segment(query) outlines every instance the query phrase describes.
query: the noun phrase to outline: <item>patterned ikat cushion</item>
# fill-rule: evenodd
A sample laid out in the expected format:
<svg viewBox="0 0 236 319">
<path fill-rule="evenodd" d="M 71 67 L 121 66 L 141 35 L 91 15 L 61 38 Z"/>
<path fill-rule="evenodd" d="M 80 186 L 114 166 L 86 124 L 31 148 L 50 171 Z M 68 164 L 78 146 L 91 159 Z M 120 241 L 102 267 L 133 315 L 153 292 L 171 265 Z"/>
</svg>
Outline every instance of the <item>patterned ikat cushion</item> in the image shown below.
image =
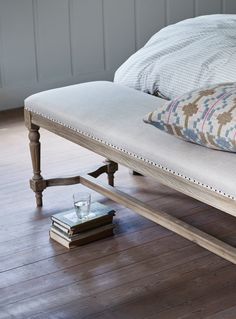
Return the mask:
<svg viewBox="0 0 236 319">
<path fill-rule="evenodd" d="M 167 102 L 156 110 L 146 115 L 144 119 L 144 122 L 151 124 L 161 130 L 185 140 L 214 149 L 222 150 L 232 152 L 236 152 L 236 83 L 226 83 L 222 84 L 214 85 L 203 89 L 190 92 L 172 101 Z"/>
</svg>

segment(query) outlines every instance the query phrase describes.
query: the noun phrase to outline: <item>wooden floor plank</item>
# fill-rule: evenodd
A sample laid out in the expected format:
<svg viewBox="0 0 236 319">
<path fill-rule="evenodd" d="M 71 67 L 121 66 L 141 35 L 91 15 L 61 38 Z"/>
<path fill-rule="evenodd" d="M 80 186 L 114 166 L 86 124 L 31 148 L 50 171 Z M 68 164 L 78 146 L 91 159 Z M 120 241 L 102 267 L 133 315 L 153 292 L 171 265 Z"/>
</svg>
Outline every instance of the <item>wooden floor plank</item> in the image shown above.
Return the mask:
<svg viewBox="0 0 236 319">
<path fill-rule="evenodd" d="M 206 317 L 206 319 L 235 319 L 236 315 L 236 306 L 229 308 L 225 310 L 221 311 L 218 312 Z M 224 304 L 225 306 L 225 303 Z M 215 308 L 214 309 L 215 311 Z"/>
<path fill-rule="evenodd" d="M 117 319 L 122 318 L 126 319 L 135 317 L 136 318 L 147 318 L 149 319 L 160 318 L 164 319 L 179 318 L 179 315 L 175 308 L 178 304 L 189 316 L 189 318 L 194 318 L 194 302 L 196 299 L 199 307 L 200 301 L 206 303 L 213 298 L 219 298 L 222 293 L 227 295 L 229 300 L 231 296 L 231 304 L 233 296 L 232 291 L 235 287 L 233 283 L 228 283 L 225 286 L 225 279 L 235 277 L 234 267 L 230 266 L 224 268 L 223 268 L 216 273 L 211 274 L 207 274 L 207 278 L 203 275 L 200 277 L 188 277 L 189 273 L 180 279 L 178 278 L 176 282 L 172 278 L 171 283 L 165 291 L 165 287 L 160 287 L 156 281 L 155 285 L 147 286 L 145 292 L 137 296 L 132 300 L 111 308 L 110 307 L 110 313 L 114 314 L 111 318 Z M 96 314 L 91 314 L 90 316 L 86 316 L 87 319 L 97 318 Z M 165 314 L 162 310 L 173 309 Z M 205 318 L 198 315 L 196 318 Z M 190 306 L 186 310 L 186 305 Z M 98 318 L 102 317 L 101 313 Z"/>
<path fill-rule="evenodd" d="M 55 269 L 54 263 L 50 264 L 50 268 L 44 267 L 44 264 L 48 265 L 48 258 L 51 256 L 42 256 L 40 260 L 40 254 L 44 253 L 44 249 L 39 253 L 32 251 L 25 250 L 25 252 L 21 252 L 17 254 L 13 261 L 8 254 L 5 258 L 3 256 L 1 259 L 1 264 L 0 268 L 2 273 L 0 273 L 0 287 L 4 287 L 1 285 L 10 285 L 11 283 L 9 280 L 13 281 L 18 280 L 22 281 L 26 280 L 25 275 L 23 274 L 27 274 L 27 279 L 29 279 L 28 274 L 31 268 L 35 270 L 35 275 L 33 273 L 32 276 L 40 275 L 34 267 L 36 261 L 44 271 L 48 270 L 48 273 L 58 271 L 58 265 Z M 147 235 L 152 234 L 152 237 L 148 238 L 152 240 L 170 235 L 171 233 L 164 229 L 158 226 L 153 225 L 151 229 L 149 223 L 147 228 L 146 226 L 141 234 L 142 227 L 146 223 L 140 224 L 134 223 L 142 236 L 136 244 L 140 246 L 147 241 Z M 235 230 L 232 225 L 228 225 L 227 229 L 221 229 L 221 234 L 219 231 L 218 221 L 215 220 L 210 223 L 202 224 L 198 222 L 197 225 L 203 227 L 207 228 L 211 228 L 211 232 L 222 236 L 218 237 L 224 237 L 228 233 L 231 228 L 231 231 Z M 46 250 L 52 257 L 54 256 L 53 262 L 55 261 L 60 263 L 61 258 L 63 257 L 63 253 L 68 254 L 67 250 L 59 245 L 55 245 L 58 247 L 58 252 L 53 254 L 53 248 L 49 249 L 48 241 L 44 244 L 46 244 Z M 73 256 L 77 256 L 79 250 L 80 257 L 80 261 L 83 260 L 83 252 L 81 247 L 76 250 L 70 252 L 70 260 L 73 266 Z M 119 249 L 128 249 L 129 244 L 125 242 L 120 246 L 119 244 Z M 111 240 L 114 242 L 119 241 L 122 243 L 122 237 L 117 237 Z M 110 242 L 105 241 L 105 247 L 111 245 Z M 103 250 L 100 250 L 99 256 L 103 256 Z M 127 231 L 130 231 L 130 227 L 125 225 Z M 25 263 L 25 257 L 28 257 L 26 265 L 21 263 Z M 97 255 L 93 253 L 93 259 Z M 99 248 L 99 243 L 96 243 L 97 247 Z M 17 257 L 18 255 L 18 262 L 21 264 L 17 264 Z M 78 257 L 75 257 L 76 262 Z M 122 227 L 122 224 L 118 225 Z M 45 247 L 39 247 L 40 249 Z M 128 219 L 128 224 L 130 221 Z M 232 240 L 234 238 L 232 235 Z M 129 242 L 129 239 L 126 240 Z M 107 250 L 104 251 L 107 253 Z M 5 270 L 7 273 L 5 274 Z"/>
<path fill-rule="evenodd" d="M 54 272 L 49 272 L 50 270 L 46 269 L 45 262 L 42 266 L 38 262 L 41 272 L 41 276 L 37 278 L 35 273 L 32 274 L 34 265 L 31 269 L 26 270 L 28 280 L 16 284 L 16 280 L 20 277 L 18 273 L 15 277 L 11 272 L 10 277 L 13 281 L 10 283 L 8 277 L 6 284 L 3 281 L 4 276 L 8 276 L 6 272 L 1 280 L 1 285 L 7 288 L 0 289 L 0 293 L 3 297 L 0 301 L 0 306 L 9 303 L 28 297 L 29 298 L 34 295 L 42 294 L 48 290 L 61 288 L 88 278 L 110 272 L 115 272 L 116 269 L 126 268 L 135 264 L 141 264 L 156 257 L 168 254 L 174 250 L 181 249 L 190 245 L 188 241 L 183 241 L 182 238 L 177 237 L 174 242 L 171 235 L 160 240 L 160 238 L 143 245 L 124 250 L 119 253 L 111 254 L 101 258 L 99 255 L 91 260 L 86 256 L 80 255 L 80 261 L 78 262 L 77 254 L 73 256 L 72 255 L 68 261 L 65 255 L 60 255 L 58 258 L 57 264 L 63 264 L 63 268 L 61 271 L 59 265 L 57 271 L 54 266 Z M 65 277 L 65 271 L 70 274 Z"/>
<path fill-rule="evenodd" d="M 160 269 L 159 264 L 157 260 L 147 267 L 144 276 L 137 280 L 134 274 L 130 278 L 130 273 L 124 275 L 127 279 L 126 283 L 106 290 L 93 291 L 90 296 L 77 296 L 77 300 L 54 309 L 48 309 L 51 305 L 43 305 L 47 308 L 44 313 L 56 315 L 62 313 L 67 314 L 66 318 L 74 318 L 73 314 L 77 314 L 81 318 L 101 318 L 109 311 L 116 314 L 115 318 L 143 318 L 153 312 L 157 315 L 161 311 L 167 308 L 170 301 L 176 305 L 185 303 L 185 298 L 189 298 L 190 289 L 194 291 L 194 281 L 199 281 L 199 275 L 202 276 L 201 282 L 203 286 L 200 291 L 205 290 L 207 285 L 204 279 L 209 276 L 209 271 L 214 272 L 222 270 L 227 266 L 227 262 L 215 256 L 213 258 L 206 255 L 199 258 L 186 262 L 187 259 L 179 260 L 178 266 L 171 264 L 165 265 L 166 269 Z M 180 288 L 186 290 L 188 286 L 188 293 L 186 294 L 181 292 Z M 140 271 L 138 265 L 135 265 L 135 270 Z M 42 314 L 39 315 L 42 319 Z M 102 313 L 99 312 L 103 309 Z"/>
<path fill-rule="evenodd" d="M 64 254 L 60 254 L 52 259 L 46 259 L 41 261 L 37 261 L 37 270 L 35 263 L 26 265 L 0 274 L 0 288 L 7 287 L 17 282 L 21 283 L 30 279 L 40 277 L 44 275 L 58 272 L 60 270 L 68 269 L 74 266 L 79 266 L 79 270 L 82 266 L 80 265 L 92 260 L 93 261 L 99 259 L 103 256 L 107 256 L 111 255 L 111 259 L 117 258 L 122 254 L 126 255 L 129 251 L 131 255 L 131 253 L 128 248 L 125 244 L 125 242 L 121 243 L 120 254 L 116 251 L 117 256 L 113 256 L 113 251 L 110 249 L 111 245 L 114 247 L 119 244 L 119 240 L 113 239 L 112 237 L 108 239 L 98 243 L 95 247 L 88 252 L 87 246 L 69 251 L 68 250 L 64 251 Z M 161 237 L 166 237 L 168 234 L 164 232 L 157 231 L 153 237 L 157 239 Z M 151 248 L 155 251 L 156 248 L 152 248 L 152 241 L 146 244 L 150 249 L 149 253 L 151 253 Z M 142 244 L 138 243 L 138 249 L 142 250 Z M 181 240 L 181 245 L 184 245 L 184 241 Z M 136 249 L 131 246 L 132 250 L 136 251 Z M 161 250 L 163 247 L 156 246 Z M 186 244 L 190 244 L 187 241 Z M 142 258 L 142 254 L 141 256 L 138 258 Z M 151 230 L 151 231 L 153 235 L 153 231 Z M 119 263 L 119 260 L 116 261 Z"/>
<path fill-rule="evenodd" d="M 214 318 L 214 315 L 211 316 L 212 313 L 219 312 L 219 319 L 225 318 L 221 315 L 221 310 L 230 307 L 235 304 L 235 278 L 233 278 L 233 282 L 229 281 L 226 275 L 223 276 L 221 283 L 216 274 L 215 279 L 216 283 L 220 285 L 217 286 L 208 282 L 209 286 L 213 288 L 211 292 L 207 289 L 202 293 L 197 295 L 191 300 L 172 308 L 162 312 L 158 315 L 162 318 L 165 319 L 177 318 L 182 319 L 193 319 L 206 318 L 210 317 Z M 156 318 L 156 315 L 152 315 L 147 317 L 147 319 L 152 319 Z M 235 319 L 235 312 L 233 317 Z M 195 287 L 198 288 L 198 286 Z"/>
<path fill-rule="evenodd" d="M 148 274 L 152 275 L 159 271 L 167 269 L 198 258 L 207 254 L 208 253 L 196 245 L 195 247 L 187 246 L 187 247 L 175 250 L 171 253 L 167 253 L 160 256 L 149 259 L 126 266 L 110 272 L 99 275 L 95 272 L 93 277 L 77 282 L 76 281 L 72 284 L 61 287 L 45 293 L 42 295 L 38 295 L 4 306 L 2 308 L 13 315 L 22 316 L 28 316 L 36 313 L 42 309 L 49 309 L 61 305 L 62 299 L 65 304 L 72 301 L 78 302 L 81 298 L 85 297 L 91 294 L 97 295 L 102 293 L 102 292 L 112 288 L 119 287 L 121 282 L 131 282 L 140 280 Z M 86 268 L 84 264 L 83 272 L 86 272 Z"/>
</svg>

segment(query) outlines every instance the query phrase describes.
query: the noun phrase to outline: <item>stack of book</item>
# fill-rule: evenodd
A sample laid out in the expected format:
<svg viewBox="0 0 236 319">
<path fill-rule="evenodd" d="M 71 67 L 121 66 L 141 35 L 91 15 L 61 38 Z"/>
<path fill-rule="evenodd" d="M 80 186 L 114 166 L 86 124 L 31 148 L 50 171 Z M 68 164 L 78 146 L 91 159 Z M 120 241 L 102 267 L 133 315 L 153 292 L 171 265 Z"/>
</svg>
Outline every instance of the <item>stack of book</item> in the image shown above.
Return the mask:
<svg viewBox="0 0 236 319">
<path fill-rule="evenodd" d="M 56 241 L 66 247 L 71 248 L 83 245 L 93 241 L 107 237 L 113 235 L 114 224 L 113 223 L 113 216 L 115 215 L 115 211 L 104 205 L 95 201 L 91 205 L 89 214 L 87 218 L 82 220 L 78 218 L 74 209 L 64 212 L 56 214 L 51 217 L 52 221 L 52 224 L 49 232 L 50 238 Z"/>
</svg>

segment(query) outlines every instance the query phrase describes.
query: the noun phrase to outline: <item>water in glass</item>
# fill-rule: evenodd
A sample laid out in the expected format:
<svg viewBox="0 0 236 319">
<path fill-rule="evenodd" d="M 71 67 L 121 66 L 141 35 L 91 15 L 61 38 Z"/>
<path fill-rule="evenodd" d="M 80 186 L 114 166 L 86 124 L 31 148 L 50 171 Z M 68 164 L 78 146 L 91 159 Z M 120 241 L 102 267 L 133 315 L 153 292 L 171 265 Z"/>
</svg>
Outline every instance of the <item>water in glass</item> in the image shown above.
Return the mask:
<svg viewBox="0 0 236 319">
<path fill-rule="evenodd" d="M 79 219 L 83 219 L 87 217 L 88 215 L 90 210 L 90 206 L 91 200 L 90 194 L 86 193 L 87 194 L 78 193 L 73 195 L 74 201 L 74 205 L 77 216 Z"/>
</svg>

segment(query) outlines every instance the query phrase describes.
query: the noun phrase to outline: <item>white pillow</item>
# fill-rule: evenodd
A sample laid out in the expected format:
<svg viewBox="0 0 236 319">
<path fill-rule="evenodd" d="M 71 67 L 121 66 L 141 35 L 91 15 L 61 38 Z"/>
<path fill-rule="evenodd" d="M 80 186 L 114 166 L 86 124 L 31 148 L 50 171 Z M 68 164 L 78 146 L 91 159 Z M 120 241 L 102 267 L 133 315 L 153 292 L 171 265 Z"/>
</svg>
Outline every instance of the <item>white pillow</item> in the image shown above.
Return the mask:
<svg viewBox="0 0 236 319">
<path fill-rule="evenodd" d="M 212 84 L 224 82 L 236 82 L 236 15 L 217 15 L 203 16 L 186 20 L 167 27 L 163 29 L 152 37 L 145 46 L 129 58 L 117 71 L 115 75 L 114 81 L 132 88 L 153 94 L 160 93 L 170 99 L 172 99 L 187 92 Z"/>
</svg>

